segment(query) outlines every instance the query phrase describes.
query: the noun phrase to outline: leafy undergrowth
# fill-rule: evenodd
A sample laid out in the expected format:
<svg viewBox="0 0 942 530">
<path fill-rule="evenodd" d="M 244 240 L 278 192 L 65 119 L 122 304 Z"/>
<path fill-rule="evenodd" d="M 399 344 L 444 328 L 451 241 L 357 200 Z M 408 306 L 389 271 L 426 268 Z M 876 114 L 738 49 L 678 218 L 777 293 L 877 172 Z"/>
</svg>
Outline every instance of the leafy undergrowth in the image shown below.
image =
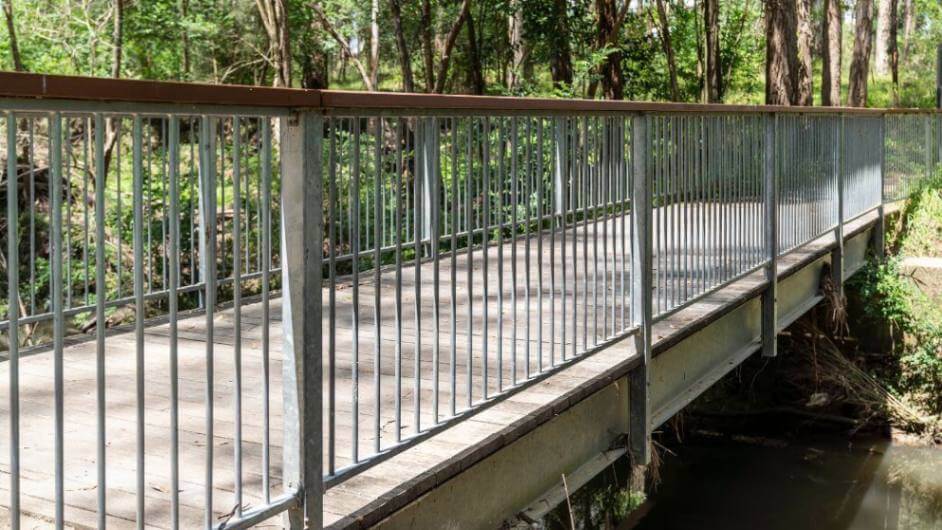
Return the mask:
<svg viewBox="0 0 942 530">
<path fill-rule="evenodd" d="M 942 257 L 942 174 L 937 174 L 921 183 L 914 191 L 902 210 L 896 222 L 888 225 L 888 238 L 891 253 L 896 256 Z"/>
<path fill-rule="evenodd" d="M 888 232 L 889 256 L 883 261 L 872 260 L 847 286 L 848 307 L 852 309 L 847 328 L 851 336 L 860 339 L 855 350 L 867 353 L 859 358 L 867 361 L 864 367 L 871 373 L 897 398 L 912 406 L 924 416 L 934 418 L 937 425 L 942 414 L 942 308 L 923 291 L 913 275 L 900 265 L 903 256 L 942 257 L 942 178 L 938 175 L 923 183 L 914 193 Z M 874 355 L 874 350 L 886 355 Z M 902 422 L 904 427 L 913 427 Z"/>
</svg>

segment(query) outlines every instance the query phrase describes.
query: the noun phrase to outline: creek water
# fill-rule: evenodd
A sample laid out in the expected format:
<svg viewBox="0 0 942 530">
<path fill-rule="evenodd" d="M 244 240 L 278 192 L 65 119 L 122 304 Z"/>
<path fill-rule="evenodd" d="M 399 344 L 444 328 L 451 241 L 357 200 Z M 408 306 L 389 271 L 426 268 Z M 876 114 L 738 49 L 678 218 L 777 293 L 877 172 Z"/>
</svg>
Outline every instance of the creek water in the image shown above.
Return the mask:
<svg viewBox="0 0 942 530">
<path fill-rule="evenodd" d="M 722 528 L 727 529 L 790 529 L 858 530 L 911 529 L 942 530 L 942 448 L 894 444 L 884 438 L 871 437 L 855 438 L 833 434 L 781 440 L 754 437 L 698 436 L 673 449 L 675 456 L 665 456 L 661 484 L 648 498 L 647 512 L 633 528 L 642 529 Z"/>
<path fill-rule="evenodd" d="M 640 508 L 624 518 L 613 517 L 611 491 L 624 486 L 627 462 L 621 461 L 571 496 L 576 528 L 659 530 L 676 529 L 768 529 L 881 530 L 885 529 L 942 530 L 942 448 L 894 443 L 881 436 L 851 436 L 838 432 L 770 432 L 766 429 L 760 434 L 722 434 L 719 430 L 699 429 L 688 434 L 682 443 L 664 441 L 667 451 L 661 450 L 660 482 Z M 565 503 L 544 518 L 544 528 L 570 528 L 569 509 Z"/>
</svg>

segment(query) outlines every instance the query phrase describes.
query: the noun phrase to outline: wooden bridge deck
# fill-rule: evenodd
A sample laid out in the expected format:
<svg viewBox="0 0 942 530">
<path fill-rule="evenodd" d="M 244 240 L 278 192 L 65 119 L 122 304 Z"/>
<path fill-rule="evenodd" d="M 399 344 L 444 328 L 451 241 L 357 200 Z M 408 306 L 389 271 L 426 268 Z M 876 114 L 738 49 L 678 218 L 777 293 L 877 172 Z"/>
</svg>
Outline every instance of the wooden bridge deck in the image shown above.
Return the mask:
<svg viewBox="0 0 942 530">
<path fill-rule="evenodd" d="M 451 371 L 454 367 L 457 411 L 466 409 L 469 367 L 473 376 L 472 401 L 483 398 L 484 360 L 487 364 L 489 394 L 497 391 L 498 373 L 507 387 L 514 377 L 511 361 L 516 343 L 516 375 L 522 381 L 527 366 L 536 375 L 540 360 L 549 367 L 551 349 L 557 362 L 563 347 L 572 352 L 572 289 L 576 285 L 577 346 L 582 348 L 583 288 L 588 284 L 588 343 L 611 334 L 612 314 L 621 323 L 621 270 L 631 259 L 621 255 L 620 224 L 611 221 L 607 228 L 609 255 L 589 244 L 587 257 L 583 255 L 584 228 L 578 228 L 577 270 L 573 272 L 571 230 L 567 235 L 567 287 L 562 291 L 560 239 L 553 254 L 548 234 L 543 235 L 543 256 L 538 255 L 536 239 L 516 241 L 516 272 L 511 267 L 511 246 L 488 248 L 487 348 L 484 356 L 483 252 L 473 253 L 473 277 L 468 284 L 468 254 L 457 255 L 455 363 L 452 368 L 450 257 L 440 259 L 439 334 L 434 331 L 434 263 L 423 264 L 419 286 L 421 315 L 420 400 L 414 400 L 415 276 L 411 266 L 402 270 L 402 435 L 414 432 L 414 405 L 419 402 L 422 429 L 434 424 L 434 349 L 438 345 L 439 417 L 450 416 Z M 325 499 L 326 522 L 339 522 L 434 466 L 439 466 L 522 418 L 537 418 L 537 411 L 634 356 L 632 341 L 623 341 L 585 359 L 329 491 Z M 64 350 L 65 518 L 71 527 L 95 526 L 96 501 L 96 342 L 79 340 Z M 372 274 L 361 274 L 358 349 L 358 442 L 360 459 L 373 454 L 378 413 L 382 448 L 390 447 L 395 439 L 396 368 L 395 271 L 386 270 L 380 280 L 380 410 L 375 406 L 375 336 Z M 135 519 L 136 463 L 135 337 L 132 331 L 115 331 L 106 340 L 107 503 L 110 527 L 132 527 Z M 51 521 L 54 513 L 54 438 L 53 353 L 46 351 L 23 356 L 20 361 L 21 499 L 24 516 L 40 522 Z M 191 528 L 203 525 L 206 436 L 206 318 L 199 314 L 179 321 L 180 527 Z M 170 392 L 169 325 L 160 322 L 145 328 L 146 515 L 149 527 L 167 527 L 170 511 Z M 234 508 L 234 326 L 232 309 L 217 312 L 214 322 L 214 514 L 221 519 Z M 242 307 L 242 437 L 244 506 L 262 502 L 263 372 L 261 303 Z M 352 288 L 337 289 L 335 464 L 338 469 L 353 461 Z M 282 452 L 282 384 L 280 299 L 272 299 L 270 310 L 271 494 L 280 492 Z M 658 324 L 655 340 L 663 340 L 703 315 L 722 307 L 724 296 L 733 297 L 762 283 L 762 274 L 754 274 Z M 9 424 L 8 363 L 0 363 L 0 425 Z M 0 472 L 8 477 L 10 462 L 9 437 L 0 436 Z M 503 306 L 498 305 L 497 263 L 503 251 Z M 9 506 L 9 479 L 0 480 L 0 506 Z M 592 310 L 594 286 L 600 304 L 604 296 L 611 304 L 597 315 Z M 513 291 L 517 296 L 517 342 L 513 343 Z M 787 258 L 793 261 L 814 250 L 812 244 Z M 526 308 L 526 270 L 530 271 L 530 307 Z M 588 227 L 588 235 L 602 237 L 602 224 Z M 550 285 L 551 257 L 555 256 L 556 285 Z M 329 319 L 325 307 L 324 336 L 326 353 Z M 562 314 L 562 294 L 569 299 L 566 316 Z M 470 360 L 467 330 L 473 320 Z M 328 403 L 325 398 L 325 436 L 328 431 Z M 325 391 L 330 370 L 325 354 Z M 583 259 L 589 259 L 588 276 L 584 276 Z M 325 469 L 330 456 L 325 438 Z M 542 266 L 543 286 L 536 282 Z M 504 361 L 498 364 L 498 344 Z"/>
</svg>

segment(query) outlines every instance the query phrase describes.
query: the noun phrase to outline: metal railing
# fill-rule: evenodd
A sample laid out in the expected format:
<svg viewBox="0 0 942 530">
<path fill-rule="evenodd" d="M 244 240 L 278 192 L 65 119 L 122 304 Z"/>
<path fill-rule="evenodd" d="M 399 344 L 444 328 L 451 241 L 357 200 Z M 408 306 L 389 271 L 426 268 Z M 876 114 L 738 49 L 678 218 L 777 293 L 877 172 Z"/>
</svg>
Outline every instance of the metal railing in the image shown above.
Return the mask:
<svg viewBox="0 0 942 530">
<path fill-rule="evenodd" d="M 819 108 L 809 109 L 347 93 L 111 81 L 5 74 L 0 99 L 5 204 L 3 307 L 4 400 L 0 410 L 10 427 L 0 464 L 11 477 L 4 503 L 15 527 L 33 498 L 48 498 L 58 526 L 83 509 L 103 528 L 111 517 L 161 526 L 247 527 L 286 511 L 286 524 L 320 526 L 323 491 L 597 349 L 632 336 L 644 361 L 632 374 L 631 446 L 636 457 L 645 459 L 650 422 L 647 394 L 651 325 L 746 275 L 766 270 L 773 326 L 776 258 L 832 233 L 842 246 L 844 224 L 903 197 L 940 162 L 940 115 L 930 112 Z M 26 472 L 52 464 L 42 481 Z"/>
</svg>

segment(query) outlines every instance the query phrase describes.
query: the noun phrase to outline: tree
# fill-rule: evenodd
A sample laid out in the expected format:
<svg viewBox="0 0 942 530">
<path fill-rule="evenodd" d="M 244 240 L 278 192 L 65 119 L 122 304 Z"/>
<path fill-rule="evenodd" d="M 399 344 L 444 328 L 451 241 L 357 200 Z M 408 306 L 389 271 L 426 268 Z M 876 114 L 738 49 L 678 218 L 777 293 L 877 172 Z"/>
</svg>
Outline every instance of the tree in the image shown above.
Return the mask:
<svg viewBox="0 0 942 530">
<path fill-rule="evenodd" d="M 508 89 L 514 91 L 518 89 L 520 85 L 520 81 L 524 76 L 525 64 L 527 60 L 529 49 L 528 43 L 524 36 L 524 23 L 521 2 L 518 0 L 511 2 L 512 13 L 508 16 L 507 29 L 510 46 L 510 62 L 508 68 L 505 82 Z"/>
<path fill-rule="evenodd" d="M 877 24 L 877 40 L 875 52 L 875 59 L 874 70 L 877 75 L 885 76 L 890 73 L 891 65 L 891 56 L 894 52 L 896 46 L 895 39 L 896 35 L 897 13 L 897 0 L 881 0 L 878 11 Z"/>
<path fill-rule="evenodd" d="M 804 106 L 811 106 L 813 102 L 813 51 L 812 10 L 812 0 L 796 0 L 797 43 L 798 68 L 796 72 L 796 98 L 795 103 Z"/>
<path fill-rule="evenodd" d="M 796 28 L 796 11 L 795 0 L 767 0 L 766 5 L 766 104 L 791 105 L 796 103 L 797 99 L 796 81 L 798 68 Z"/>
<path fill-rule="evenodd" d="M 706 76 L 704 86 L 705 100 L 709 103 L 722 101 L 722 69 L 720 51 L 719 5 L 718 0 L 703 0 L 705 40 L 704 60 Z"/>
<path fill-rule="evenodd" d="M 482 95 L 485 91 L 485 81 L 481 59 L 481 51 L 479 45 L 473 14 L 469 11 L 466 24 L 469 62 L 468 68 L 469 82 L 473 94 Z"/>
<path fill-rule="evenodd" d="M 904 0 L 903 7 L 903 47 L 901 57 L 901 61 L 905 62 L 908 58 L 910 53 L 911 37 L 913 33 L 914 27 L 913 0 Z"/>
<path fill-rule="evenodd" d="M 269 57 L 275 72 L 273 86 L 278 87 L 289 87 L 291 83 L 291 55 L 287 12 L 285 0 L 256 0 L 259 14 L 268 37 L 269 45 Z"/>
<path fill-rule="evenodd" d="M 18 44 L 17 36 L 15 28 L 14 16 L 12 0 L 3 0 L 3 6 L 7 29 L 8 33 L 11 57 L 15 71 L 21 72 L 26 70 L 23 64 Z"/>
<path fill-rule="evenodd" d="M 867 105 L 867 88 L 869 67 L 872 43 L 872 7 L 871 0 L 857 0 L 855 11 L 855 36 L 850 69 L 848 102 L 850 106 L 861 107 Z"/>
<path fill-rule="evenodd" d="M 462 26 L 468 18 L 470 11 L 470 0 L 463 0 L 458 17 L 455 21 L 446 37 L 443 45 L 437 74 L 434 93 L 444 93 L 447 80 L 447 76 L 453 51 L 457 38 Z"/>
<path fill-rule="evenodd" d="M 113 19 L 112 48 L 113 46 L 111 76 L 116 79 L 121 77 L 122 56 L 124 44 L 123 33 L 123 25 L 124 0 L 113 0 Z M 104 152 L 104 158 L 105 178 L 109 169 L 114 149 L 116 145 L 120 127 L 120 119 L 116 118 L 110 118 L 106 124 L 106 146 Z"/>
<path fill-rule="evenodd" d="M 379 54 L 380 46 L 379 23 L 379 0 L 371 0 L 370 25 L 370 82 L 373 87 L 378 87 L 379 79 Z"/>
<path fill-rule="evenodd" d="M 431 0 L 422 0 L 422 12 L 420 24 L 422 29 L 421 36 L 422 55 L 425 75 L 426 92 L 432 92 L 435 85 L 434 66 L 434 44 L 432 35 L 433 29 L 433 24 L 431 6 Z"/>
<path fill-rule="evenodd" d="M 573 82 L 572 48 L 570 44 L 571 36 L 567 0 L 552 0 L 551 7 L 551 13 L 553 28 L 547 36 L 550 53 L 550 73 L 554 88 L 558 89 L 571 86 Z"/>
<path fill-rule="evenodd" d="M 607 99 L 619 100 L 624 98 L 624 91 L 625 79 L 621 63 L 623 55 L 618 42 L 621 27 L 626 15 L 630 2 L 626 0 L 623 4 L 621 9 L 616 10 L 615 0 L 596 0 L 595 5 L 597 24 L 596 43 L 595 50 L 604 52 L 604 57 L 600 66 L 600 81 L 603 92 L 603 97 Z M 594 98 L 598 83 L 594 82 L 590 85 L 589 97 Z"/>
<path fill-rule="evenodd" d="M 406 92 L 415 92 L 414 78 L 411 63 L 411 57 L 403 29 L 400 0 L 390 0 L 390 10 L 393 20 L 396 37 L 396 41 L 403 84 L 403 90 Z"/>
<path fill-rule="evenodd" d="M 189 78 L 191 71 L 191 63 L 189 33 L 185 27 L 181 33 L 182 39 L 182 74 L 180 78 L 185 80 Z M 183 21 L 186 22 L 189 16 L 189 0 L 180 0 L 180 15 Z"/>
<path fill-rule="evenodd" d="M 358 72 L 364 85 L 368 91 L 374 91 L 376 88 L 373 82 L 373 78 L 369 73 L 357 55 L 353 53 L 349 44 L 338 32 L 330 22 L 322 8 L 318 2 L 312 2 L 312 8 L 313 12 L 323 28 L 338 44 L 346 55 L 353 61 L 354 65 Z M 272 0 L 276 2 L 282 0 Z"/>
<path fill-rule="evenodd" d="M 839 106 L 841 102 L 841 75 L 842 53 L 842 0 L 824 0 L 824 29 L 823 33 L 826 41 L 821 47 L 822 53 L 822 74 L 821 95 L 822 105 L 829 106 Z"/>
<path fill-rule="evenodd" d="M 892 13 L 887 46 L 887 52 L 889 59 L 889 64 L 893 89 L 893 100 L 894 106 L 900 106 L 899 69 L 899 52 L 897 34 L 898 23 L 897 16 L 897 0 L 892 0 Z"/>
<path fill-rule="evenodd" d="M 671 96 L 671 101 L 680 101 L 680 96 L 677 77 L 677 71 L 676 58 L 674 53 L 670 30 L 670 26 L 664 0 L 657 0 L 656 5 L 656 10 L 658 15 L 659 27 L 659 32 L 658 32 L 667 61 Z M 709 2 L 714 0 L 706 0 Z"/>
</svg>

